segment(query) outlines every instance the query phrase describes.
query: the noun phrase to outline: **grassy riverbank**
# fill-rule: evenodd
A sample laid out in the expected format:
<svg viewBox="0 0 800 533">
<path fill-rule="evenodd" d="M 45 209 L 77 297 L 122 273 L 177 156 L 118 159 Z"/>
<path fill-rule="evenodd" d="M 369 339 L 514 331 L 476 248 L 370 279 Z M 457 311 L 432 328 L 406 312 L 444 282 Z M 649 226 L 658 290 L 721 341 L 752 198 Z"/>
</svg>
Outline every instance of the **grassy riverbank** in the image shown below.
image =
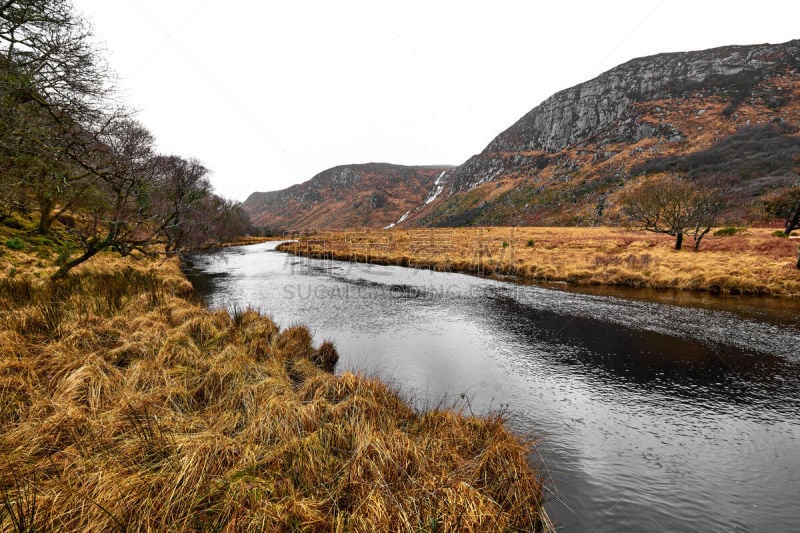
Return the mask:
<svg viewBox="0 0 800 533">
<path fill-rule="evenodd" d="M 297 242 L 282 245 L 280 249 L 301 255 L 396 265 L 489 275 L 512 276 L 522 281 L 564 282 L 585 284 L 697 290 L 733 294 L 764 294 L 800 297 L 800 270 L 795 268 L 800 240 L 775 237 L 774 229 L 750 228 L 727 235 L 710 235 L 705 238 L 699 251 L 694 251 L 689 241 L 685 250 L 675 251 L 673 237 L 615 228 L 492 227 L 328 232 L 302 237 Z"/>
<path fill-rule="evenodd" d="M 501 416 L 477 418 L 446 410 L 417 413 L 383 382 L 359 375 L 329 373 L 338 356 L 330 342 L 314 347 L 308 329 L 298 326 L 281 330 L 268 318 L 250 310 L 231 317 L 224 311 L 211 312 L 192 302 L 191 287 L 174 262 L 98 255 L 56 286 L 47 280 L 57 253 L 27 239 L 22 250 L 5 250 L 0 292 L 0 528 L 4 531 L 216 530 L 221 531 L 492 531 L 543 530 L 545 521 L 540 480 L 527 461 L 531 445 L 509 433 Z M 1 229 L 2 241 L 18 238 Z"/>
</svg>

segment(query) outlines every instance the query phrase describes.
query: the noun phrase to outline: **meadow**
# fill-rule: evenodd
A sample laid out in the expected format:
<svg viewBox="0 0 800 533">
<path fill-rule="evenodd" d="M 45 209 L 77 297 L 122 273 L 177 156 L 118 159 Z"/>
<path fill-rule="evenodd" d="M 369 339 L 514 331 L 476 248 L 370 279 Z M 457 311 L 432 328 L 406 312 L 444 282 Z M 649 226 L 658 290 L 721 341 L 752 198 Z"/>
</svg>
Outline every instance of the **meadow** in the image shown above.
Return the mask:
<svg viewBox="0 0 800 533">
<path fill-rule="evenodd" d="M 604 285 L 708 291 L 715 293 L 789 296 L 800 297 L 800 271 L 796 267 L 800 240 L 775 236 L 775 228 L 722 228 L 705 237 L 699 250 L 694 250 L 689 240 L 683 250 L 674 250 L 674 238 L 670 236 L 609 227 L 472 227 L 468 228 L 426 228 L 402 230 L 358 230 L 320 233 L 298 237 L 296 242 L 281 245 L 282 250 L 301 255 L 380 264 L 388 264 L 491 276 L 526 282 L 562 282 L 585 285 Z"/>
</svg>

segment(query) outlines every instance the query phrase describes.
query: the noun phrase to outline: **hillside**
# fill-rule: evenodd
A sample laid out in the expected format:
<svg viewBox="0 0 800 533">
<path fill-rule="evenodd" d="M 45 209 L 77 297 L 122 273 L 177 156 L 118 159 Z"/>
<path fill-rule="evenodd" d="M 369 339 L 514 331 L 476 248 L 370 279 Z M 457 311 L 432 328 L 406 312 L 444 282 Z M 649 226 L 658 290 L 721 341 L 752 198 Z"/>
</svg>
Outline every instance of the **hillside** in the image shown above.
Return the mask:
<svg viewBox="0 0 800 533">
<path fill-rule="evenodd" d="M 664 171 L 686 172 L 690 177 L 722 176 L 731 186 L 739 208 L 728 212 L 728 218 L 741 220 L 755 195 L 795 180 L 800 152 L 800 40 L 775 45 L 731 46 L 696 52 L 663 54 L 631 60 L 586 82 L 551 96 L 498 136 L 483 151 L 442 176 L 443 193 L 432 203 L 420 206 L 409 215 L 405 225 L 420 226 L 590 224 L 615 222 L 614 195 L 638 177 Z"/>
<path fill-rule="evenodd" d="M 424 202 L 438 177 L 448 166 L 415 167 L 376 163 L 364 164 L 339 166 L 323 171 L 304 183 L 283 190 L 270 192 L 255 192 L 248 197 L 243 206 L 255 225 L 275 230 L 314 229 L 335 229 L 353 227 L 384 227 L 396 223 L 406 213 Z"/>
<path fill-rule="evenodd" d="M 759 217 L 759 196 L 797 181 L 800 155 L 800 39 L 777 45 L 729 46 L 701 51 L 663 54 L 631 60 L 588 81 L 551 96 L 497 136 L 482 152 L 456 167 L 403 167 L 385 164 L 349 165 L 328 169 L 304 183 L 281 191 L 252 194 L 243 205 L 256 225 L 280 229 L 337 229 L 355 227 L 506 225 L 593 225 L 618 223 L 616 196 L 641 177 L 664 172 L 679 172 L 693 179 L 713 177 L 727 184 L 732 206 L 722 220 L 738 224 Z"/>
</svg>

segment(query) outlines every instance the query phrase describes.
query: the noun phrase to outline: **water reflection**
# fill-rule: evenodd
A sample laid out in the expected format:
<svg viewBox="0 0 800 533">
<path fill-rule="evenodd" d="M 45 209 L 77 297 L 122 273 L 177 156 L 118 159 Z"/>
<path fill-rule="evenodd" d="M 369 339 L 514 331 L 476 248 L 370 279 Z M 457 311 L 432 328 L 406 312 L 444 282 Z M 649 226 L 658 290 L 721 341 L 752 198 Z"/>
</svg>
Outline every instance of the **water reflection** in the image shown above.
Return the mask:
<svg viewBox="0 0 800 533">
<path fill-rule="evenodd" d="M 780 418 L 800 411 L 800 366 L 774 355 L 709 343 L 700 338 L 688 337 L 677 339 L 672 335 L 620 326 L 611 326 L 599 319 L 579 316 L 565 316 L 548 310 L 534 309 L 504 296 L 485 299 L 486 316 L 492 319 L 493 326 L 519 338 L 521 344 L 529 346 L 551 345 L 553 349 L 536 351 L 535 356 L 547 356 L 563 365 L 581 365 L 580 371 L 614 386 L 662 393 L 674 396 L 677 401 L 689 401 L 715 405 L 725 401 L 733 406 L 754 405 L 760 407 L 759 416 L 772 411 Z"/>
</svg>

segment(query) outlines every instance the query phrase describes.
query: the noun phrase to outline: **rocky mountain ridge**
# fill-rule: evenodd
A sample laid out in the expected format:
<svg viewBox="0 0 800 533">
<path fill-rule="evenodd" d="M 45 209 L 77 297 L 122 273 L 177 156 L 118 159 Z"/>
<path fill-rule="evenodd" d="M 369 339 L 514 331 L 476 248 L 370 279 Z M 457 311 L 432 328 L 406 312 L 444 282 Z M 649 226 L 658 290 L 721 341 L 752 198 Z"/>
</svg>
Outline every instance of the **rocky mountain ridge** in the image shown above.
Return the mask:
<svg viewBox="0 0 800 533">
<path fill-rule="evenodd" d="M 437 166 L 405 166 L 382 163 L 369 163 L 337 166 L 319 173 L 306 182 L 278 191 L 252 193 L 242 205 L 254 224 L 275 231 L 319 229 L 336 229 L 362 227 L 385 227 L 396 223 L 411 210 L 425 201 L 438 176 L 449 167 Z"/>
<path fill-rule="evenodd" d="M 598 224 L 596 213 L 604 211 L 604 205 L 614 189 L 642 172 L 654 171 L 647 162 L 665 157 L 682 158 L 714 148 L 719 143 L 731 145 L 729 137 L 748 138 L 781 137 L 782 152 L 769 154 L 769 143 L 750 151 L 756 159 L 782 158 L 782 163 L 759 176 L 748 176 L 748 179 L 772 177 L 762 183 L 763 189 L 792 179 L 792 160 L 800 154 L 797 135 L 800 124 L 797 111 L 800 82 L 800 39 L 777 45 L 730 46 L 695 52 L 662 54 L 631 60 L 588 81 L 552 95 L 491 141 L 484 151 L 444 175 L 444 191 L 434 205 L 421 206 L 408 217 L 407 225 L 524 224 Z M 748 165 L 748 172 L 758 174 L 758 169 Z M 729 168 L 725 171 L 736 174 L 741 169 Z M 707 169 L 709 173 L 724 170 L 716 167 Z M 752 188 L 752 184 L 739 184 L 739 188 Z M 569 214 L 564 215 L 563 202 Z"/>
<path fill-rule="evenodd" d="M 305 183 L 272 193 L 255 193 L 244 203 L 255 224 L 291 229 L 332 229 L 355 227 L 498 225 L 588 225 L 616 223 L 615 200 L 618 193 L 644 176 L 661 172 L 680 172 L 694 178 L 721 175 L 741 203 L 798 180 L 800 158 L 800 39 L 785 43 L 724 47 L 692 52 L 662 54 L 630 60 L 590 80 L 552 95 L 491 141 L 483 151 L 456 167 L 404 167 L 382 164 L 340 166 L 325 171 Z M 727 213 L 731 220 L 743 220 L 745 207 Z"/>
</svg>

